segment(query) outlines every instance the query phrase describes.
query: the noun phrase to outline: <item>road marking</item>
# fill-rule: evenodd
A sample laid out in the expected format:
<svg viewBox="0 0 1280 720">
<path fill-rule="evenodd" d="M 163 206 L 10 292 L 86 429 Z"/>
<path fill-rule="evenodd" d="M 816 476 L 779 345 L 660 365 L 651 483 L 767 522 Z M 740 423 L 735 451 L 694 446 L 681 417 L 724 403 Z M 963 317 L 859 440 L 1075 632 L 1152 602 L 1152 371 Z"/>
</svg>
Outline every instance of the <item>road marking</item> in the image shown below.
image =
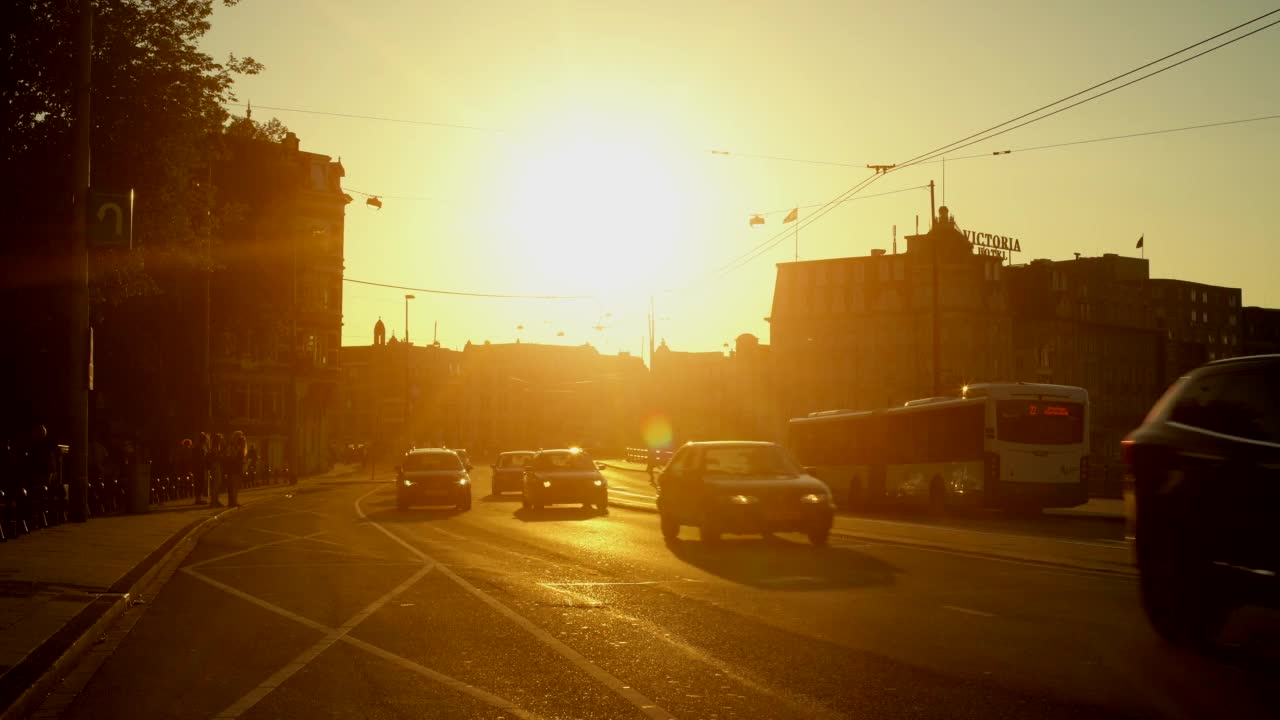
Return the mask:
<svg viewBox="0 0 1280 720">
<path fill-rule="evenodd" d="M 542 628 L 475 586 L 449 568 L 437 563 L 436 568 L 472 595 L 505 617 L 512 621 L 563 657 L 576 667 L 590 676 L 642 711 L 647 717 L 674 720 L 674 716 L 642 694 L 627 685 Z M 378 490 L 374 490 L 355 500 L 355 508 L 358 515 L 368 521 L 389 537 L 419 557 L 425 562 L 435 563 L 434 559 L 428 556 L 377 522 L 369 519 L 360 506 L 361 501 Z"/>
<path fill-rule="evenodd" d="M 873 545 L 881 547 L 890 547 L 949 555 L 976 560 L 1016 565 L 1033 568 L 1049 574 L 1105 579 L 1126 582 L 1136 581 L 1136 574 L 1126 573 L 1120 570 L 1098 569 L 1068 566 L 1046 561 L 1042 562 L 1001 557 L 976 551 L 953 550 L 920 544 L 905 540 L 889 540 L 852 535 L 836 532 L 832 535 L 843 540 L 854 539 L 864 542 L 858 547 Z M 846 547 L 843 541 L 839 546 Z"/>
<path fill-rule="evenodd" d="M 967 533 L 1024 540 L 1031 539 L 1062 544 L 1078 545 L 1126 550 L 1128 546 L 1123 540 L 1104 540 L 1100 542 L 1091 542 L 1051 537 L 1022 533 L 1008 533 L 926 524 L 858 517 L 850 519 L 856 522 L 861 522 L 954 532 Z"/>
<path fill-rule="evenodd" d="M 538 584 L 548 587 L 557 586 L 593 586 L 634 585 L 652 585 L 664 582 L 679 582 L 678 581 L 658 581 L 610 582 L 543 582 Z"/>
<path fill-rule="evenodd" d="M 252 519 L 257 520 L 263 520 L 295 515 L 308 514 L 323 518 L 330 518 L 331 516 L 311 510 L 293 510 L 271 515 L 257 516 Z"/>
<path fill-rule="evenodd" d="M 316 643 L 216 717 L 221 718 L 235 718 L 253 706 L 291 676 L 337 641 L 342 641 L 413 672 L 521 718 L 529 720 L 537 720 L 538 716 L 522 709 L 505 699 L 484 690 L 420 665 L 412 661 L 349 635 L 350 631 L 384 604 L 437 566 L 428 563 L 393 591 L 364 609 L 340 628 L 331 628 L 214 579 L 195 570 L 196 565 L 180 568 L 183 573 L 256 606 L 322 633 L 323 637 Z M 238 555 L 263 547 L 293 541 L 281 540 L 230 554 Z"/>
<path fill-rule="evenodd" d="M 193 570 L 202 566 L 222 560 L 240 556 L 263 548 L 294 542 L 325 534 L 324 532 L 318 532 L 305 536 L 296 536 L 250 547 L 242 550 L 229 553 L 202 561 L 195 563 L 184 568 Z"/>
<path fill-rule="evenodd" d="M 320 568 L 343 567 L 414 567 L 419 566 L 421 562 L 383 562 L 379 563 L 361 562 L 333 562 L 331 563 L 255 563 L 218 565 L 215 569 L 219 570 L 234 569 L 269 568 Z"/>
<path fill-rule="evenodd" d="M 984 617 L 995 617 L 994 614 L 978 610 L 950 605 L 943 605 L 942 608 L 961 613 Z"/>
<path fill-rule="evenodd" d="M 234 703 L 217 715 L 216 718 L 237 718 L 259 702 L 339 640 L 346 636 L 353 628 L 386 603 L 422 579 L 433 569 L 428 563 L 391 591 L 367 606 L 341 626 L 327 633 L 319 640 Z"/>
<path fill-rule="evenodd" d="M 296 534 L 256 527 L 249 527 L 248 529 L 268 534 L 297 539 L 301 538 Z M 311 542 L 333 545 L 337 547 L 345 548 L 349 546 L 333 541 L 314 538 L 307 538 Z"/>
<path fill-rule="evenodd" d="M 613 487 L 609 487 L 609 492 L 612 493 L 631 496 L 652 501 L 656 501 L 656 495 L 638 493 Z"/>
</svg>

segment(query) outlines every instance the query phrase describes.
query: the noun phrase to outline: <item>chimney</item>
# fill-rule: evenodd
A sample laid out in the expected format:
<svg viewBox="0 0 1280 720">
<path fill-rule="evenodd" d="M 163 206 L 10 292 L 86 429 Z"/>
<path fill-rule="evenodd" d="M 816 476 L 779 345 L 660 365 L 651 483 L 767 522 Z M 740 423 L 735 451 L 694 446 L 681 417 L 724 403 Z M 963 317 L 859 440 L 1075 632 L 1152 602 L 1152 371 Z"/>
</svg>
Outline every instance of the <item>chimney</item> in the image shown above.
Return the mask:
<svg viewBox="0 0 1280 720">
<path fill-rule="evenodd" d="M 886 254 L 886 249 L 872 249 L 869 254 L 874 257 L 880 257 Z"/>
<path fill-rule="evenodd" d="M 300 140 L 294 132 L 290 131 L 286 135 L 281 142 L 282 146 L 287 150 L 291 152 L 298 152 L 300 147 Z"/>
</svg>

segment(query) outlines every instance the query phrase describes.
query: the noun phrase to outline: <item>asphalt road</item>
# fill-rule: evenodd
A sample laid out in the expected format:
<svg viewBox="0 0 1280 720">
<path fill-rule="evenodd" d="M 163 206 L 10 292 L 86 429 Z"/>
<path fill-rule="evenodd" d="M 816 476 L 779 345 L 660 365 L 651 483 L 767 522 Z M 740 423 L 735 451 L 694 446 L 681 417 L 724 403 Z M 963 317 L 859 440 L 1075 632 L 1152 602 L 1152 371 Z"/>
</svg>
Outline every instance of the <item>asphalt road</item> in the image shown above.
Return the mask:
<svg viewBox="0 0 1280 720">
<path fill-rule="evenodd" d="M 908 544 L 834 537 L 829 548 L 816 548 L 789 534 L 770 540 L 730 537 L 717 547 L 703 546 L 689 529 L 672 545 L 663 544 L 654 514 L 615 508 L 605 517 L 567 506 L 527 514 L 516 496 L 480 498 L 469 513 L 440 509 L 395 510 L 389 477 L 376 483 L 354 478 L 301 485 L 296 493 L 235 512 L 205 536 L 149 603 L 131 611 L 128 634 L 118 634 L 106 660 L 61 714 L 69 718 L 422 718 L 669 718 L 957 718 L 1266 717 L 1280 715 L 1272 688 L 1278 669 L 1273 619 L 1245 614 L 1228 631 L 1250 639 L 1207 658 L 1172 650 L 1151 633 L 1140 613 L 1132 577 Z M 475 471 L 477 489 L 488 489 L 487 468 Z M 1027 534 L 1026 554 L 1044 545 Z M 911 534 L 911 522 L 894 531 Z"/>
</svg>

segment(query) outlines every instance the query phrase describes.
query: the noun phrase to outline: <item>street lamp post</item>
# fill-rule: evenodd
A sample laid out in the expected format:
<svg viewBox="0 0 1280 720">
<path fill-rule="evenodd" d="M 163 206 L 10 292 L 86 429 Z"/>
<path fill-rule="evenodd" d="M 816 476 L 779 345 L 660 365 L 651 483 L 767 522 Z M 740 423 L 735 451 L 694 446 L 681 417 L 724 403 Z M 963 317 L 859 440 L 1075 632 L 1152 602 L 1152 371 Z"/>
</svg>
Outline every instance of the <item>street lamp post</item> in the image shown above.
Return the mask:
<svg viewBox="0 0 1280 720">
<path fill-rule="evenodd" d="M 409 329 L 409 301 L 417 298 L 412 294 L 404 295 L 405 303 L 405 330 L 403 346 L 404 380 L 402 403 L 403 408 L 402 421 L 402 432 L 404 436 L 404 444 L 406 448 L 413 446 L 413 433 L 411 420 L 412 416 L 410 406 L 411 397 L 410 374 L 411 351 Z"/>
</svg>

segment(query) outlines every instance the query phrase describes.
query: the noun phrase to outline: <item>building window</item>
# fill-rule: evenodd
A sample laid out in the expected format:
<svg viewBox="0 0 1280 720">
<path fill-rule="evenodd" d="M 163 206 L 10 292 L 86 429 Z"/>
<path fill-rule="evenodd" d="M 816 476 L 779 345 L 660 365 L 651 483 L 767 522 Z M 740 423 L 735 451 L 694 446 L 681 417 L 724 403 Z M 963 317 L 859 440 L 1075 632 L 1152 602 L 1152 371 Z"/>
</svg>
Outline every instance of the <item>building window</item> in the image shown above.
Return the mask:
<svg viewBox="0 0 1280 720">
<path fill-rule="evenodd" d="M 1190 319 L 1191 323 L 1195 323 L 1198 319 L 1198 315 L 1197 311 L 1193 309 L 1190 313 Z"/>
<path fill-rule="evenodd" d="M 1228 297 L 1228 304 L 1231 308 L 1236 306 L 1236 299 L 1234 295 L 1232 295 Z"/>
<path fill-rule="evenodd" d="M 1229 324 L 1233 327 L 1237 325 L 1237 316 L 1231 313 L 1228 317 Z"/>
<path fill-rule="evenodd" d="M 1209 300 L 1208 292 L 1206 291 L 1202 291 L 1202 301 L 1206 304 L 1208 304 Z"/>
</svg>

